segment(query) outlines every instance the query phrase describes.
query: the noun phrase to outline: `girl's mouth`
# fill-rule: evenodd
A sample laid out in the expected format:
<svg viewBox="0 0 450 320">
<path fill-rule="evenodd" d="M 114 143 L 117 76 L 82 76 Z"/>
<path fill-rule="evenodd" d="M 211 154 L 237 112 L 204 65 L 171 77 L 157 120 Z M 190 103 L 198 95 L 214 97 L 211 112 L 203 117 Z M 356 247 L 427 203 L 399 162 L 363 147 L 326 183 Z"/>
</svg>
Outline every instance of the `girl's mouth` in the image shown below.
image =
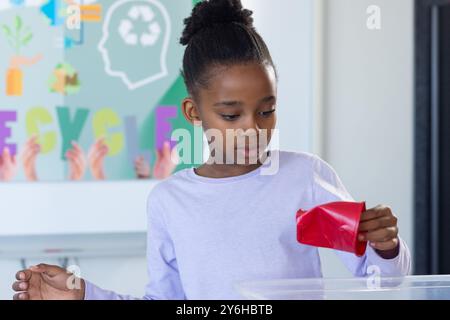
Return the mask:
<svg viewBox="0 0 450 320">
<path fill-rule="evenodd" d="M 247 146 L 243 148 L 236 148 L 237 152 L 239 158 L 239 154 L 247 159 L 250 158 L 256 158 L 258 154 L 258 148 L 251 148 L 248 146 Z"/>
</svg>

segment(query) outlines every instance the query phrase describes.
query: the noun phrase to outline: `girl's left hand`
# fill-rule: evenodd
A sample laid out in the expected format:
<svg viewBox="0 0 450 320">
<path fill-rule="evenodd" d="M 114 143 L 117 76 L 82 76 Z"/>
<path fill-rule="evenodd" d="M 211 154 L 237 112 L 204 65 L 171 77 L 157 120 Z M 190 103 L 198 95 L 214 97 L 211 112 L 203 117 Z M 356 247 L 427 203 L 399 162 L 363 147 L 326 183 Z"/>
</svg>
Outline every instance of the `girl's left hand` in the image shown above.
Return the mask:
<svg viewBox="0 0 450 320">
<path fill-rule="evenodd" d="M 398 220 L 396 216 L 394 216 L 390 207 L 382 205 L 379 205 L 362 213 L 359 228 L 359 241 L 368 241 L 371 246 L 376 250 L 378 254 L 384 258 L 393 258 L 397 256 L 399 247 L 398 228 L 397 224 Z"/>
</svg>

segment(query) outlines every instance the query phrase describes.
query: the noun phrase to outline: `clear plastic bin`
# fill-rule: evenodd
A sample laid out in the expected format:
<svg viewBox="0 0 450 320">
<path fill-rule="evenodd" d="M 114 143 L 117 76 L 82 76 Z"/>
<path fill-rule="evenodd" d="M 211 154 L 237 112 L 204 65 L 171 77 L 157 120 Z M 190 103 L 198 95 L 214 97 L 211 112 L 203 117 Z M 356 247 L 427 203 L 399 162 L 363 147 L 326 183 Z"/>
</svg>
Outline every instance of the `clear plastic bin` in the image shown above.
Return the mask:
<svg viewBox="0 0 450 320">
<path fill-rule="evenodd" d="M 450 300 L 450 275 L 432 275 L 428 276 L 411 276 L 396 278 L 355 278 L 345 279 L 341 278 L 331 279 L 296 279 L 276 280 L 256 282 L 245 282 L 236 284 L 236 288 L 239 293 L 244 299 L 267 300 Z"/>
</svg>

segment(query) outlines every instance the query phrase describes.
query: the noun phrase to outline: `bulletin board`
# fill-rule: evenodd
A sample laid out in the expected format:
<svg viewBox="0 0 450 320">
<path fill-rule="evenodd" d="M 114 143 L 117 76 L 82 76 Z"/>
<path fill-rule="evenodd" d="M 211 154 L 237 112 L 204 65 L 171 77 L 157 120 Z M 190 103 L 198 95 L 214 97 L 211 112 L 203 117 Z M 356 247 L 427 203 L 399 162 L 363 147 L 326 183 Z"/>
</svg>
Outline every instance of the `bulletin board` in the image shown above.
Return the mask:
<svg viewBox="0 0 450 320">
<path fill-rule="evenodd" d="M 187 94 L 180 72 L 184 48 L 179 43 L 184 18 L 191 13 L 193 0 L 77 0 L 1 0 L 0 5 L 0 149 L 3 163 L 0 182 L 58 181 L 129 180 L 141 178 L 152 178 L 160 161 L 165 142 L 173 149 L 177 141 L 172 140 L 172 133 L 178 129 L 193 130 L 181 115 L 180 102 Z M 137 158 L 148 167 L 148 173 L 143 176 L 136 172 Z M 193 164 L 181 164 L 173 168 L 174 172 Z M 192 146 L 192 154 L 203 151 Z"/>
</svg>

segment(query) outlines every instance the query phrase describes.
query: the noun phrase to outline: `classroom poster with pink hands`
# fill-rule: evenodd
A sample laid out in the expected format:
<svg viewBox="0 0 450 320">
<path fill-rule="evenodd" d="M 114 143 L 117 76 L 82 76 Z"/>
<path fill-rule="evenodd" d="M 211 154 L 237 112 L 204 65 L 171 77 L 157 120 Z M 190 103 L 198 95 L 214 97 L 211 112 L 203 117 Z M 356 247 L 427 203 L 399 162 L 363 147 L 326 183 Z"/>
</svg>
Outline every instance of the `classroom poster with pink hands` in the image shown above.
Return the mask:
<svg viewBox="0 0 450 320">
<path fill-rule="evenodd" d="M 178 42 L 183 26 L 183 19 L 190 14 L 194 0 L 115 0 L 0 0 L 0 182 L 34 181 L 162 179 L 185 167 L 196 165 L 195 159 L 201 159 L 201 144 L 190 141 L 192 161 L 186 164 L 178 161 L 179 141 L 175 140 L 173 133 L 180 128 L 186 130 L 194 140 L 195 135 L 192 128 L 181 115 L 180 103 L 187 94 L 180 72 L 183 48 Z"/>
</svg>

